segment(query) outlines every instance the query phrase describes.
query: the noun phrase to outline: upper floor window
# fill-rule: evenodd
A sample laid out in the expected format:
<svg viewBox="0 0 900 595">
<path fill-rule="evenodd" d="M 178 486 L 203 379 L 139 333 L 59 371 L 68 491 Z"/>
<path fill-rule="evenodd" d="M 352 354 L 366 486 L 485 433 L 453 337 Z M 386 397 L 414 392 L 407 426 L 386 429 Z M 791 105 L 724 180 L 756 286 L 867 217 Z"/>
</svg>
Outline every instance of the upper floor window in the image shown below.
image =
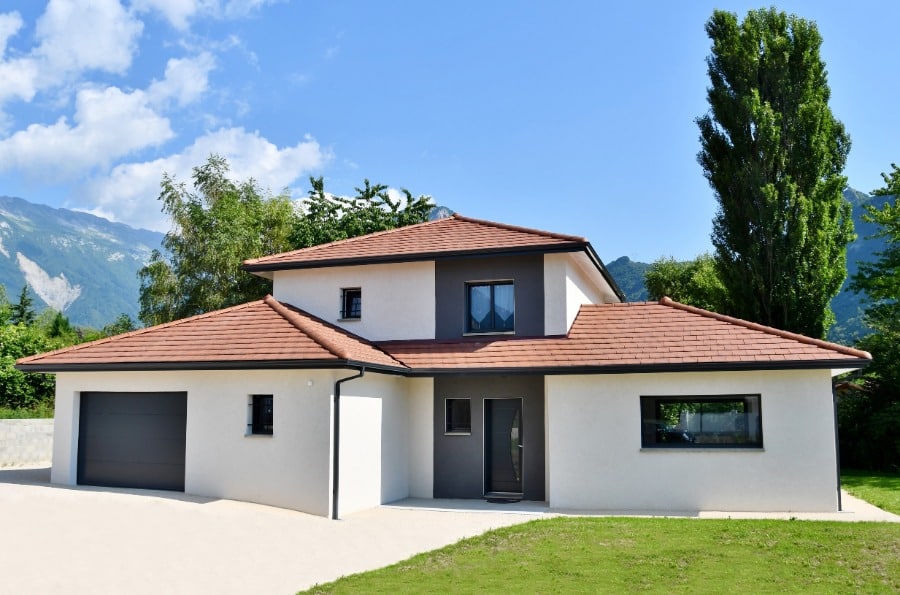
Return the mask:
<svg viewBox="0 0 900 595">
<path fill-rule="evenodd" d="M 473 283 L 467 284 L 467 316 L 466 331 L 471 333 L 494 332 L 514 332 L 515 305 L 514 300 L 514 285 L 512 281 L 502 281 L 500 282 Z"/>
<path fill-rule="evenodd" d="M 340 317 L 343 319 L 361 319 L 361 288 L 345 288 L 341 290 L 341 310 Z"/>
<path fill-rule="evenodd" d="M 724 395 L 720 396 L 656 397 L 644 396 L 640 398 L 642 421 L 642 448 L 713 448 L 720 447 L 743 448 L 763 448 L 762 437 L 760 395 Z"/>
</svg>

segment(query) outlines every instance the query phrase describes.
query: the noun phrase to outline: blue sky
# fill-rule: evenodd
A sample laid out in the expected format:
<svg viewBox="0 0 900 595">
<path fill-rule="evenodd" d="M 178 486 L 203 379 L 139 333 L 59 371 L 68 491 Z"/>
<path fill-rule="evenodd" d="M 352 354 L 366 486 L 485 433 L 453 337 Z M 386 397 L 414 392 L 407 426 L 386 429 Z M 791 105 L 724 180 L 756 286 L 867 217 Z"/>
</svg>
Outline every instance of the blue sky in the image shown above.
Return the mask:
<svg viewBox="0 0 900 595">
<path fill-rule="evenodd" d="M 719 2 L 411 2 L 219 0 L 21 0 L 0 4 L 0 193 L 50 205 L 85 210 L 139 227 L 167 230 L 157 198 L 163 171 L 188 182 L 191 169 L 214 151 L 229 158 L 236 178 L 253 177 L 277 193 L 286 187 L 297 197 L 306 196 L 309 176 L 325 176 L 327 190 L 346 195 L 365 178 L 433 197 L 436 202 L 470 216 L 586 236 L 606 262 L 623 255 L 649 262 L 665 254 L 688 259 L 710 248 L 709 234 L 716 203 L 696 161 L 698 134 L 694 119 L 705 112 L 707 38 L 703 26 L 715 7 L 743 14 L 766 4 L 723 0 Z M 900 21 L 900 2 L 781 2 L 778 8 L 817 21 L 824 40 L 822 55 L 828 66 L 833 112 L 845 124 L 854 142 L 845 172 L 854 187 L 867 192 L 881 185 L 880 173 L 900 160 L 900 78 L 896 23 Z"/>
</svg>

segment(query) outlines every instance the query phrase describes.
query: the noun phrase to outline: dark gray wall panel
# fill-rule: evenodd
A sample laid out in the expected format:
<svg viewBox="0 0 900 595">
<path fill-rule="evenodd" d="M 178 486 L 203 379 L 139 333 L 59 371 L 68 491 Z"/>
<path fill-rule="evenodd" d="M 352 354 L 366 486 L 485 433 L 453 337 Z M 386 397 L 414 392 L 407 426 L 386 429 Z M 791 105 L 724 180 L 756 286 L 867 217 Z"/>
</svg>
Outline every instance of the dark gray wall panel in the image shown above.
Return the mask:
<svg viewBox="0 0 900 595">
<path fill-rule="evenodd" d="M 81 394 L 78 454 L 78 484 L 184 491 L 186 412 L 187 393 L 132 393 L 86 392 Z"/>
<path fill-rule="evenodd" d="M 545 500 L 544 413 L 544 381 L 542 376 L 474 376 L 442 376 L 434 378 L 434 472 L 433 493 L 435 498 L 481 498 L 484 494 L 484 398 L 523 398 L 523 479 L 525 500 Z M 472 398 L 472 434 L 466 436 L 444 435 L 444 402 L 445 398 Z"/>
<path fill-rule="evenodd" d="M 511 257 L 492 257 L 440 260 L 435 261 L 436 321 L 436 338 L 441 339 L 461 337 L 465 331 L 466 311 L 466 283 L 473 281 L 504 280 L 513 279 L 515 286 L 515 334 L 519 336 L 539 336 L 544 334 L 544 300 L 543 255 L 524 255 Z"/>
</svg>

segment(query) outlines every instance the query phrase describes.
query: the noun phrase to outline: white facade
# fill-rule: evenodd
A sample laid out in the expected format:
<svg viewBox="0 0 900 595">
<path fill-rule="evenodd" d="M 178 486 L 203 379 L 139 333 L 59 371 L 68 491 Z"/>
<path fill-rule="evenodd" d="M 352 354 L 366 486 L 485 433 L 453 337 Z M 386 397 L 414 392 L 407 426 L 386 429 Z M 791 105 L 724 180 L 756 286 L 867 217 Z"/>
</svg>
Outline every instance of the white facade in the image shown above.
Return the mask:
<svg viewBox="0 0 900 595">
<path fill-rule="evenodd" d="M 583 252 L 572 253 L 544 254 L 545 335 L 563 335 L 567 334 L 582 305 L 620 302 L 609 285 Z"/>
<path fill-rule="evenodd" d="M 435 267 L 433 261 L 422 262 L 381 264 L 275 271 L 273 279 L 273 297 L 290 304 L 371 341 L 402 339 L 433 339 L 435 335 Z M 354 320 L 340 319 L 341 289 L 360 288 L 362 293 L 361 318 Z"/>
<path fill-rule="evenodd" d="M 546 378 L 547 467 L 548 501 L 552 508 L 618 511 L 638 510 L 653 511 L 833 511 L 837 510 L 837 482 L 834 415 L 829 370 L 769 371 L 635 374 L 588 376 L 550 376 Z M 758 393 L 761 397 L 763 449 L 641 448 L 640 396 L 696 396 Z"/>
<path fill-rule="evenodd" d="M 293 509 L 323 516 L 331 515 L 332 457 L 332 400 L 335 380 L 353 375 L 350 370 L 254 370 L 250 371 L 182 371 L 75 373 L 57 373 L 57 384 L 52 483 L 72 485 L 76 484 L 80 393 L 88 391 L 133 392 L 187 392 L 185 464 L 185 493 L 206 497 L 235 499 Z M 431 382 L 369 373 L 363 377 L 342 384 L 340 514 L 411 496 L 431 497 L 432 460 L 431 453 Z M 247 433 L 248 396 L 254 394 L 273 394 L 274 430 L 271 436 Z"/>
<path fill-rule="evenodd" d="M 836 458 L 829 370 L 550 376 L 545 378 L 545 471 L 547 500 L 552 508 L 607 511 L 834 511 L 837 507 Z M 52 483 L 76 484 L 80 392 L 85 391 L 175 391 L 187 393 L 185 492 L 194 495 L 256 502 L 327 516 L 331 514 L 332 474 L 332 401 L 335 381 L 355 374 L 352 370 L 259 370 L 251 371 L 209 371 L 58 373 Z M 408 497 L 431 498 L 434 474 L 434 386 L 431 378 L 408 378 L 367 372 L 364 377 L 341 384 L 340 515 Z M 763 449 L 642 448 L 640 397 L 724 395 L 729 394 L 760 394 L 763 438 Z M 274 433 L 270 436 L 247 435 L 247 402 L 250 394 L 274 394 Z"/>
</svg>

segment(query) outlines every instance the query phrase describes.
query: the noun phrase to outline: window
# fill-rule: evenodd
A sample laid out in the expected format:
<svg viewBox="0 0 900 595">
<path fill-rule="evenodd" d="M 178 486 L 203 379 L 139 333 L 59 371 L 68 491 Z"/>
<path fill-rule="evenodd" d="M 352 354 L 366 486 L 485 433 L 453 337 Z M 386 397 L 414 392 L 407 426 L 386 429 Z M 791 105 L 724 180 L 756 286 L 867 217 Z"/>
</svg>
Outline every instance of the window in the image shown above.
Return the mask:
<svg viewBox="0 0 900 595">
<path fill-rule="evenodd" d="M 472 283 L 467 285 L 467 315 L 466 331 L 472 333 L 499 332 L 514 332 L 514 286 L 512 280 L 502 282 L 480 283 Z"/>
<path fill-rule="evenodd" d="M 345 288 L 341 290 L 341 319 L 361 319 L 361 288 Z"/>
<path fill-rule="evenodd" d="M 471 434 L 471 399 L 465 398 L 447 398 L 445 402 L 446 413 L 445 418 L 445 434 Z"/>
<path fill-rule="evenodd" d="M 249 404 L 250 410 L 250 420 L 248 424 L 249 433 L 256 435 L 273 435 L 273 395 L 251 395 Z"/>
<path fill-rule="evenodd" d="M 726 395 L 722 396 L 657 397 L 645 396 L 640 397 L 642 421 L 642 448 L 762 448 L 762 435 L 760 405 L 760 395 Z"/>
</svg>

